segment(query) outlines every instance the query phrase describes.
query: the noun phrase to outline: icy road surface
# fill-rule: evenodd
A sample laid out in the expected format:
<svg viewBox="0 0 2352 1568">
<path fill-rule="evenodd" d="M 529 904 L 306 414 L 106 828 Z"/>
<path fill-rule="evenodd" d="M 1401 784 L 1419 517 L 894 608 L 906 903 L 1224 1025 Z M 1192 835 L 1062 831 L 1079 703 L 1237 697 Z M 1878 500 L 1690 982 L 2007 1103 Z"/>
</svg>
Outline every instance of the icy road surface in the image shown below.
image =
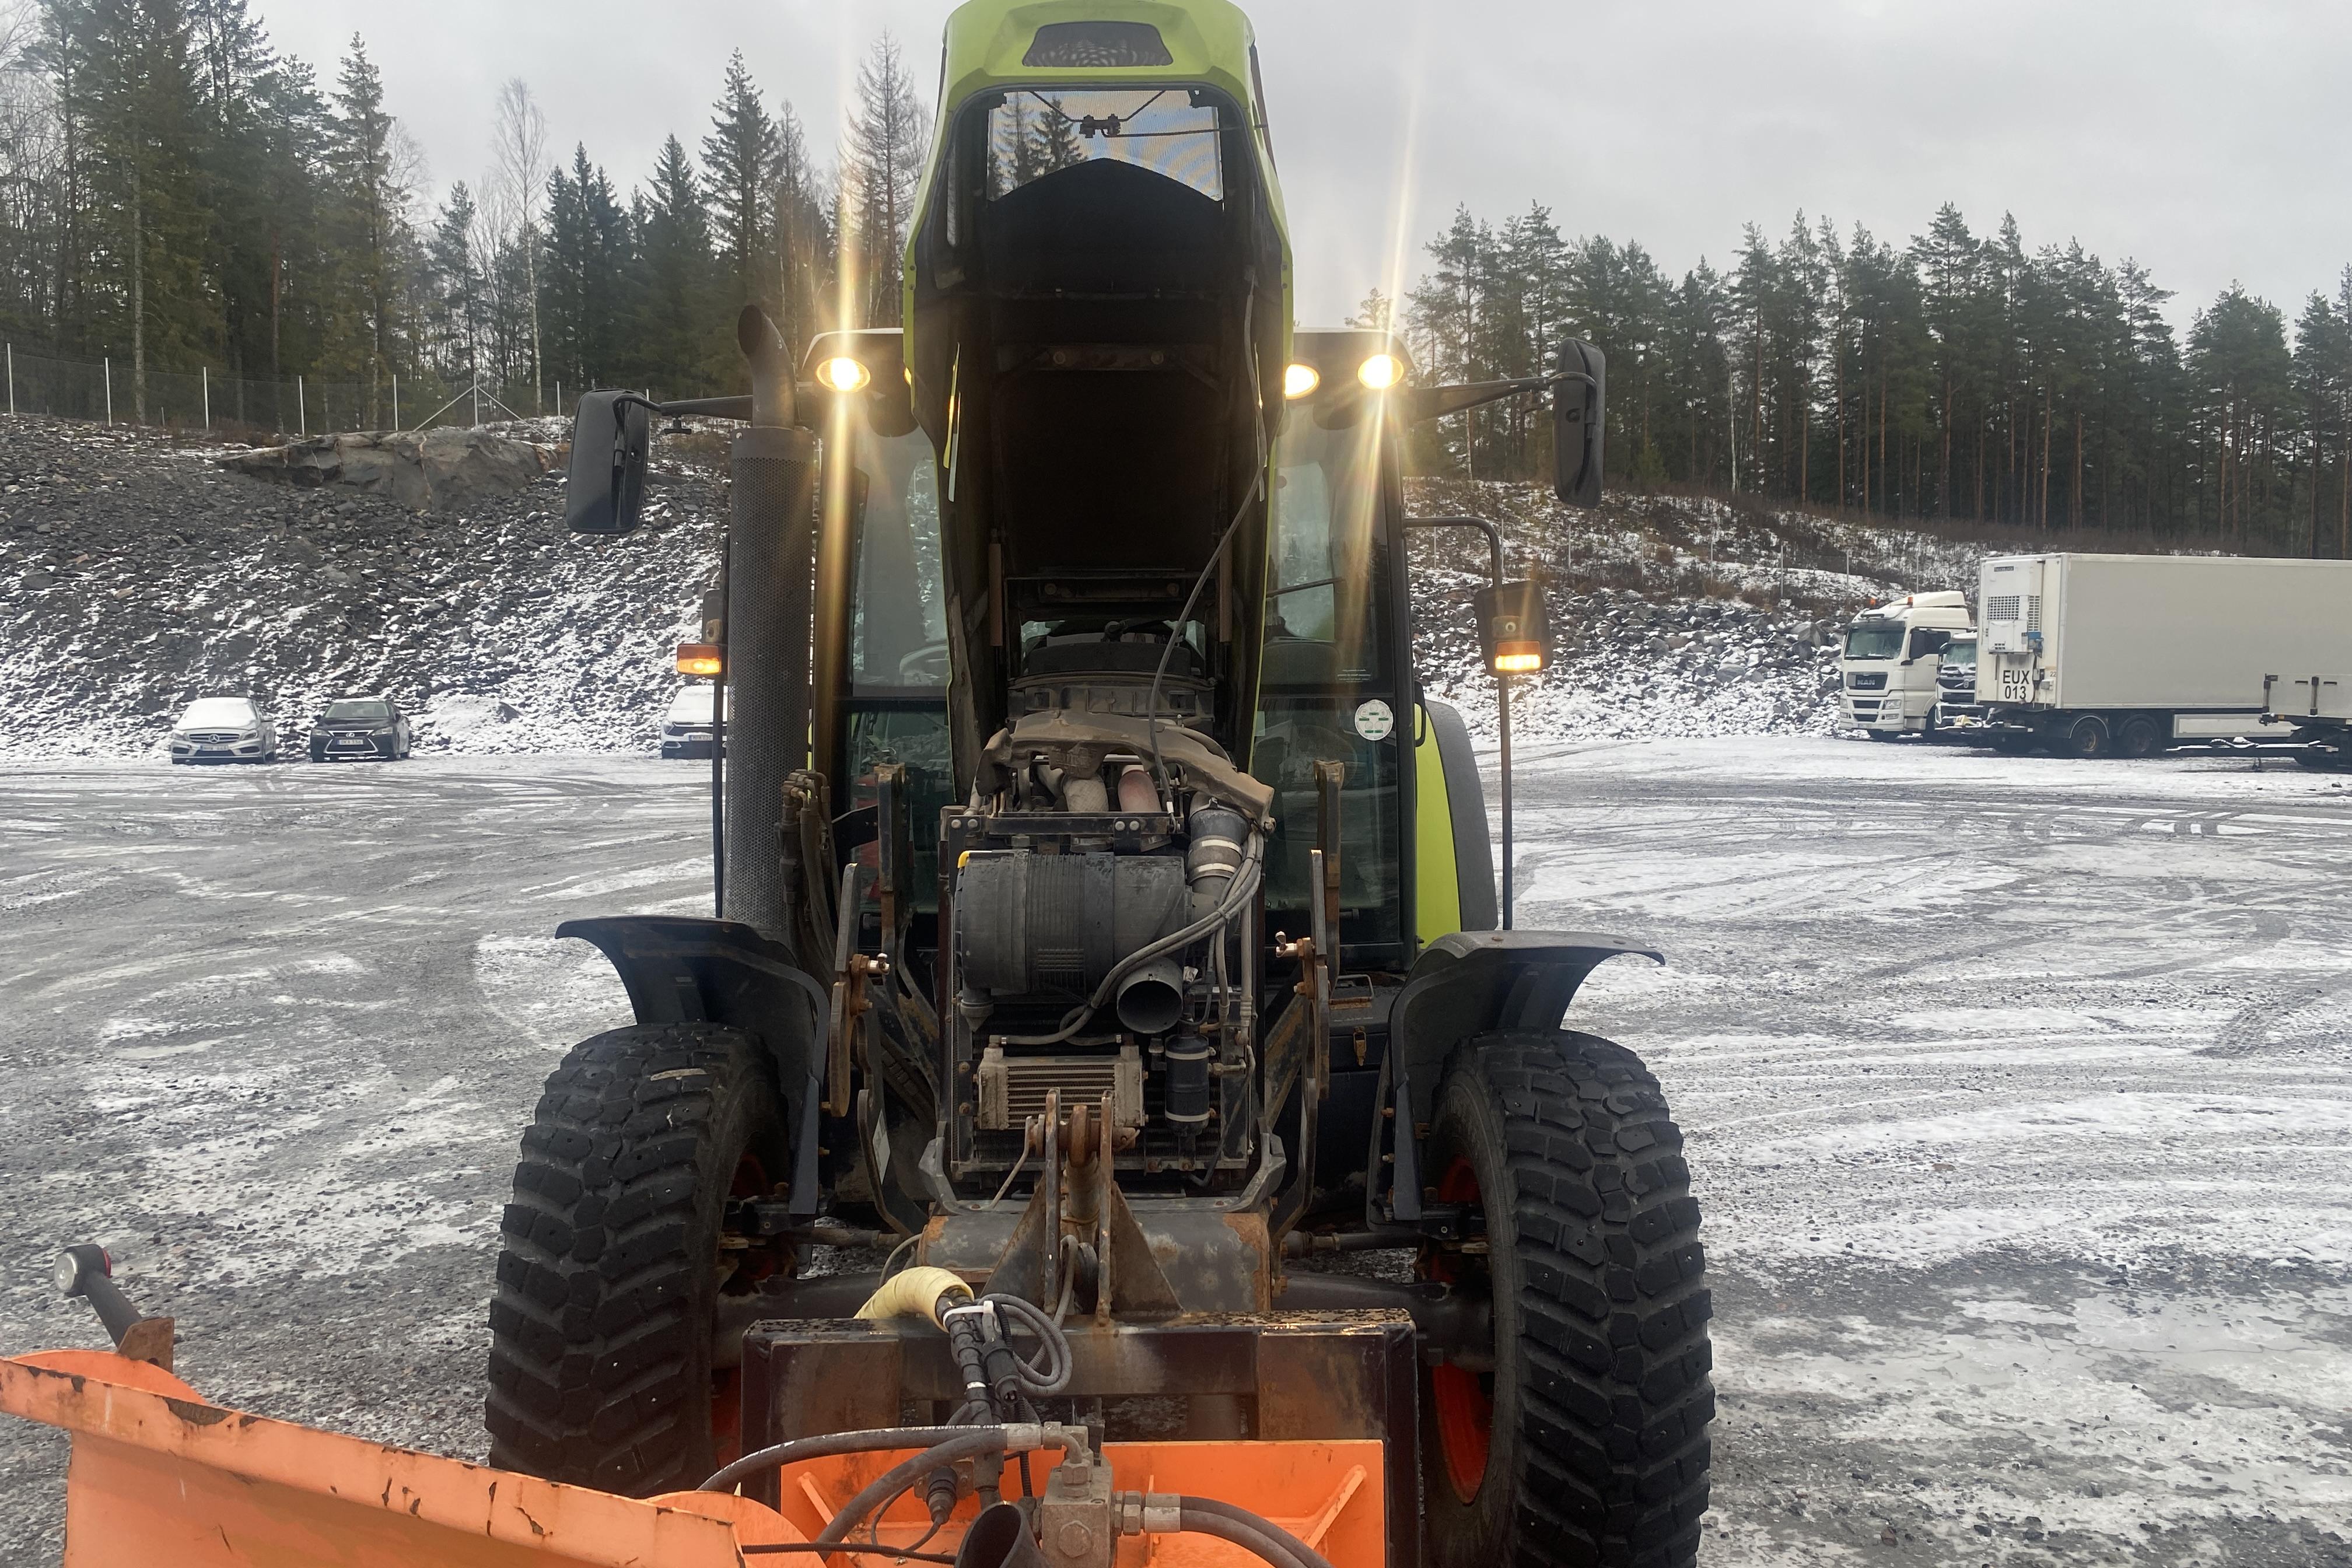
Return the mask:
<svg viewBox="0 0 2352 1568">
<path fill-rule="evenodd" d="M 1596 973 L 1572 1016 L 1648 1054 L 1691 1137 L 1717 1296 L 1718 1463 L 1706 1563 L 2352 1563 L 2352 803 L 2343 779 L 2229 761 L 2076 763 L 1812 739 L 1591 744 L 1526 755 L 1520 782 L 1521 924 L 1623 931 L 1665 948 L 1666 969 L 1622 960 Z M 46 1260 L 59 1241 L 103 1240 L 135 1300 L 182 1321 L 181 1371 L 221 1401 L 455 1454 L 476 1456 L 484 1311 L 515 1131 L 563 1047 L 625 1016 L 620 988 L 593 952 L 546 934 L 574 914 L 705 907 L 701 768 L 601 759 L 511 758 L 193 773 L 149 763 L 16 768 L 0 776 L 0 1056 L 15 1115 L 0 1152 L 0 1352 L 94 1342 L 95 1321 L 49 1294 Z M 0 1563 L 55 1561 L 64 1442 L 47 1431 L 0 1426 Z"/>
</svg>

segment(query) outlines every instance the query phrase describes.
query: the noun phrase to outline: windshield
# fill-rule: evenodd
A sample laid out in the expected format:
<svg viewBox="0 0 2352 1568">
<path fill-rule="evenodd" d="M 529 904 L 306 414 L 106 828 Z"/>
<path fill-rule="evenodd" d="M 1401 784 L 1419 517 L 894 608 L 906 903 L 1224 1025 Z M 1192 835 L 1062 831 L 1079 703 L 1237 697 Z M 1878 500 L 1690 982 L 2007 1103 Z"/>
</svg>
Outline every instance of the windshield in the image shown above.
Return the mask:
<svg viewBox="0 0 2352 1568">
<path fill-rule="evenodd" d="M 1900 657 L 1904 640 L 1904 629 L 1899 623 L 1885 620 L 1873 620 L 1855 624 L 1847 633 L 1843 651 L 1845 658 L 1856 660 L 1889 660 Z"/>
<path fill-rule="evenodd" d="M 683 687 L 674 696 L 667 710 L 667 720 L 673 724 L 709 724 L 713 721 L 716 687 L 709 685 Z"/>
<path fill-rule="evenodd" d="M 1324 686 L 1377 681 L 1384 671 L 1376 610 L 1385 592 L 1385 563 L 1377 534 L 1382 417 L 1367 416 L 1346 427 L 1322 428 L 1302 410 L 1296 413 L 1279 438 L 1263 680 L 1270 687 Z"/>
<path fill-rule="evenodd" d="M 1192 89 L 1173 87 L 1160 89 L 1024 90 L 1010 93 L 990 111 L 988 130 L 988 190 L 992 200 L 1066 168 L 1097 160 L 1134 164 L 1174 180 L 1215 201 L 1223 199 L 1220 110 L 1212 105 L 1195 102 Z"/>
<path fill-rule="evenodd" d="M 1956 640 L 1947 646 L 1943 655 L 1943 662 L 1948 666 L 1972 668 L 1978 663 L 1978 644 L 1972 640 Z"/>
<path fill-rule="evenodd" d="M 320 717 L 328 721 L 349 721 L 390 722 L 391 715 L 388 705 L 382 701 L 360 700 L 339 700 L 327 703 Z"/>
<path fill-rule="evenodd" d="M 878 436 L 868 427 L 855 433 L 855 461 L 862 489 L 850 658 L 853 694 L 870 695 L 934 691 L 947 684 L 947 651 L 936 464 L 930 441 L 919 428 L 898 437 Z"/>
<path fill-rule="evenodd" d="M 206 698 L 193 702 L 182 716 L 182 728 L 231 726 L 242 727 L 257 722 L 258 715 L 249 700 L 238 698 Z"/>
</svg>

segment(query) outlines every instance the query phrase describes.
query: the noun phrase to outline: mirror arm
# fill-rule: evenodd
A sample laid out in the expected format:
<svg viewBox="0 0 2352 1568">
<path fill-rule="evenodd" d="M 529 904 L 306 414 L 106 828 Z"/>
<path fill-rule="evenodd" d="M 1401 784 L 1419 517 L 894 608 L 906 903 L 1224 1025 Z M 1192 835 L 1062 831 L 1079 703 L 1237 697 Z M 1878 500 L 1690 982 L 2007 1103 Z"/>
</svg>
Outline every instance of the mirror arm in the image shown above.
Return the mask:
<svg viewBox="0 0 2352 1568">
<path fill-rule="evenodd" d="M 1564 384 L 1580 383 L 1589 386 L 1594 384 L 1593 378 L 1581 372 L 1557 372 L 1549 374 L 1490 382 L 1449 384 L 1415 390 L 1411 421 L 1415 423 L 1444 416 L 1525 394 L 1544 392 Z"/>
</svg>

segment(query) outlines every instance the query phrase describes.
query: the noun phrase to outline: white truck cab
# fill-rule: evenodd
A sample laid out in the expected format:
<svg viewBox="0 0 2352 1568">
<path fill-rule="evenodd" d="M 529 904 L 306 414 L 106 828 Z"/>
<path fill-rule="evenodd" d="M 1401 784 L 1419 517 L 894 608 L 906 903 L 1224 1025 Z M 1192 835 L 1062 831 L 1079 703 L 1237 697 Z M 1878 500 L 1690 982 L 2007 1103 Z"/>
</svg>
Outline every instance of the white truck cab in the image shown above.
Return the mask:
<svg viewBox="0 0 2352 1568">
<path fill-rule="evenodd" d="M 1958 590 L 1911 595 L 1863 611 L 1848 629 L 1839 662 L 1841 718 L 1848 724 L 1864 730 L 1872 740 L 1891 740 L 1906 733 L 1930 734 L 1936 727 L 1936 710 L 1939 697 L 1938 676 L 1943 653 L 1955 637 L 1973 635 L 1973 625 L 1965 595 Z"/>
</svg>

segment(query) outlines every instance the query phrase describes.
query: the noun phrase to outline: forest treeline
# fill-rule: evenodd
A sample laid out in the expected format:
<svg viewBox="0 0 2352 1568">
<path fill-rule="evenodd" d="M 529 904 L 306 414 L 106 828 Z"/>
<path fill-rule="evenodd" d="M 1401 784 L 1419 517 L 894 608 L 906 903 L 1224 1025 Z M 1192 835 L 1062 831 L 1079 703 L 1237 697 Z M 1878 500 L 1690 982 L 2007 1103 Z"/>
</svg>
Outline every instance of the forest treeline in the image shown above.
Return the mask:
<svg viewBox="0 0 2352 1568">
<path fill-rule="evenodd" d="M 478 383 L 530 414 L 559 386 L 638 385 L 677 395 L 731 388 L 740 377 L 733 320 L 744 300 L 762 302 L 794 342 L 835 321 L 893 321 L 898 301 L 892 260 L 905 236 L 929 121 L 898 45 L 886 34 L 867 52 L 829 162 L 788 102 L 772 108 L 740 53 L 728 61 L 693 147 L 675 134 L 662 143 L 646 181 L 625 193 L 586 147 L 551 148 L 544 116 L 520 79 L 500 89 L 483 174 L 438 187 L 387 101 L 383 77 L 356 37 L 329 82 L 273 46 L 245 0 L 0 0 L 0 331 L 65 359 L 110 356 L 142 399 L 148 371 L 197 368 L 269 381 L 301 374 L 360 384 L 369 423 L 389 420 L 395 376 L 407 406 Z"/>
<path fill-rule="evenodd" d="M 1891 516 L 2136 534 L 2250 552 L 2352 554 L 2352 268 L 2305 301 L 2291 330 L 2278 308 L 2233 286 L 2196 311 L 2183 342 L 2163 311 L 2172 296 L 2131 259 L 2108 264 L 2078 243 L 2029 248 L 2012 218 L 1980 236 L 1948 204 L 1922 234 L 1901 245 L 1799 216 L 1777 243 L 1750 225 L 1727 270 L 1702 262 L 1675 279 L 1639 243 L 1566 237 L 1541 205 L 1495 225 L 1463 210 L 1428 249 L 1431 269 L 1406 295 L 1401 325 L 1425 372 L 1472 381 L 1534 374 L 1565 335 L 1590 340 L 1607 353 L 1612 479 L 1681 485 Z M 1549 424 L 1530 404 L 1465 415 L 1425 443 L 1422 460 L 1477 477 L 1533 476 L 1549 463 Z M 1374 293 L 1358 321 L 1387 321 L 1394 304 Z"/>
<path fill-rule="evenodd" d="M 826 327 L 896 321 L 895 258 L 904 240 L 931 113 L 892 38 L 874 42 L 829 150 L 787 102 L 771 103 L 740 53 L 724 64 L 709 110 L 658 148 L 646 179 L 624 192 L 585 143 L 557 149 L 524 81 L 503 85 L 480 174 L 436 184 L 386 100 L 386 83 L 356 37 L 329 81 L 273 47 L 244 0 L 0 0 L 0 331 L 62 358 L 110 356 L 140 401 L 150 369 L 335 379 L 362 387 L 368 423 L 388 421 L 394 376 L 407 405 L 478 383 L 524 413 L 546 405 L 556 386 L 635 385 L 688 396 L 740 387 L 732 319 L 745 300 L 762 302 L 795 343 Z M 1533 373 L 1571 335 L 1608 352 L 1612 481 L 1712 489 L 1899 518 L 2130 533 L 2232 550 L 2352 554 L 2352 268 L 2294 318 L 2234 287 L 2204 305 L 2178 336 L 2149 272 L 2073 245 L 2030 247 L 2011 220 L 1980 236 L 1949 205 L 1903 244 L 1799 216 L 1778 241 L 1750 226 L 1735 252 L 1673 277 L 1639 243 L 1570 237 L 1540 205 L 1495 224 L 1459 211 L 1401 301 L 1370 297 L 1358 321 L 1398 326 L 1426 375 L 1477 380 Z M 1419 465 L 1481 478 L 1533 477 L 1548 466 L 1549 425 L 1530 403 L 1482 409 L 1420 434 Z M 1059 163 L 1072 152 L 1042 143 L 1006 155 Z"/>
</svg>

